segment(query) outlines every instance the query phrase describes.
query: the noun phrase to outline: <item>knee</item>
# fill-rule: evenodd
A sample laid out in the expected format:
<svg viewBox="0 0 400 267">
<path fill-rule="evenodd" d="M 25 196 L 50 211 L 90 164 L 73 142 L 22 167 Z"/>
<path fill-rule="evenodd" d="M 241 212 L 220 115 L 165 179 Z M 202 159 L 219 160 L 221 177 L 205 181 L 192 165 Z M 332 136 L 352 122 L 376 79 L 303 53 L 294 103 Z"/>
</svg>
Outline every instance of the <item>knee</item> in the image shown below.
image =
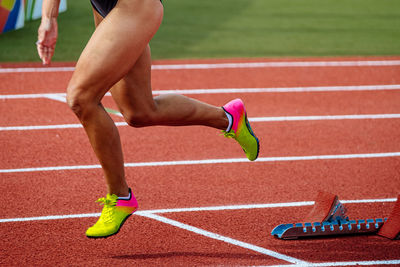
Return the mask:
<svg viewBox="0 0 400 267">
<path fill-rule="evenodd" d="M 69 84 L 67 91 L 67 98 L 66 96 L 67 103 L 70 108 L 75 114 L 78 118 L 82 120 L 88 112 L 93 104 L 94 104 L 94 101 L 86 94 L 83 92 L 85 91 L 80 88 L 75 86 L 70 86 Z"/>
<path fill-rule="evenodd" d="M 156 119 L 155 114 L 151 112 L 137 111 L 138 112 L 134 112 L 127 114 L 123 114 L 125 120 L 128 124 L 130 126 L 137 128 L 155 125 L 157 120 Z"/>
</svg>

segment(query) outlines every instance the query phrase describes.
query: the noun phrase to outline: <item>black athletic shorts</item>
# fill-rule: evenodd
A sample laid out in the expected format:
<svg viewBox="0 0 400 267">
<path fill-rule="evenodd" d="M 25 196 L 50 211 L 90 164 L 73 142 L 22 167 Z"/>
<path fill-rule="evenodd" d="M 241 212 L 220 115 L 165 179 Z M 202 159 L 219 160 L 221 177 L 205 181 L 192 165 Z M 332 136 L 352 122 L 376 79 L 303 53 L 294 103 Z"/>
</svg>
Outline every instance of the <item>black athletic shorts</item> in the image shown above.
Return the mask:
<svg viewBox="0 0 400 267">
<path fill-rule="evenodd" d="M 114 8 L 118 0 L 90 0 L 93 7 L 103 18 Z M 160 0 L 161 2 L 163 1 L 161 0 Z"/>
</svg>

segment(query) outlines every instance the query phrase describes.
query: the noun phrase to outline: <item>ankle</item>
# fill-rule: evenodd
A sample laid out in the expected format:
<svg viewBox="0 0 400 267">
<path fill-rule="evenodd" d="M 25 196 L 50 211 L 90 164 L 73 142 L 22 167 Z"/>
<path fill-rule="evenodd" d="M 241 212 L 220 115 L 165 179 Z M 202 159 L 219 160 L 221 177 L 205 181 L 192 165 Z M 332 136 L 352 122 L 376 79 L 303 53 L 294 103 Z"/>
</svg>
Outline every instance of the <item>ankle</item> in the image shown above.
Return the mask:
<svg viewBox="0 0 400 267">
<path fill-rule="evenodd" d="M 128 197 L 130 193 L 130 191 L 128 187 L 123 187 L 125 188 L 119 188 L 113 189 L 109 188 L 108 193 L 112 195 L 113 194 L 114 194 L 119 197 Z"/>
<path fill-rule="evenodd" d="M 226 124 L 225 123 L 225 128 L 226 130 L 224 131 L 229 132 L 231 130 L 233 122 L 233 118 L 232 115 L 223 108 L 222 108 L 224 112 Z"/>
</svg>

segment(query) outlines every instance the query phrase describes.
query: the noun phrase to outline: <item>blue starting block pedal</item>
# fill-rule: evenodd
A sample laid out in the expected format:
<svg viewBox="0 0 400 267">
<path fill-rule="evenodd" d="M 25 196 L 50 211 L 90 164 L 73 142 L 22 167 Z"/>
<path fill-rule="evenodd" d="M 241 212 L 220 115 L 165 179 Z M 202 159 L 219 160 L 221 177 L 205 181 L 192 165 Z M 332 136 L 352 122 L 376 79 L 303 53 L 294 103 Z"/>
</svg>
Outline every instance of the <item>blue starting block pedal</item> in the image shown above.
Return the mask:
<svg viewBox="0 0 400 267">
<path fill-rule="evenodd" d="M 378 232 L 378 231 L 387 220 L 387 218 L 382 219 L 378 218 L 379 219 L 355 220 L 342 220 L 330 221 L 307 223 L 281 224 L 274 228 L 271 234 L 276 237 L 280 239 L 294 239 L 303 238 L 324 236 L 345 235 L 352 234 L 350 235 L 359 234 L 370 234 Z"/>
<path fill-rule="evenodd" d="M 299 223 L 283 224 L 279 225 L 272 230 L 271 234 L 277 238 L 282 239 L 294 239 L 314 237 L 327 236 L 346 235 L 367 234 L 380 233 L 380 235 L 393 239 L 398 235 L 400 237 L 400 195 L 390 218 L 389 223 L 387 218 L 382 219 L 350 220 L 347 215 L 347 210 L 342 203 L 339 202 L 338 196 L 328 192 L 319 191 L 316 198 L 314 205 L 310 212 L 304 220 L 306 223 Z M 382 228 L 383 229 L 387 231 L 378 231 Z"/>
</svg>

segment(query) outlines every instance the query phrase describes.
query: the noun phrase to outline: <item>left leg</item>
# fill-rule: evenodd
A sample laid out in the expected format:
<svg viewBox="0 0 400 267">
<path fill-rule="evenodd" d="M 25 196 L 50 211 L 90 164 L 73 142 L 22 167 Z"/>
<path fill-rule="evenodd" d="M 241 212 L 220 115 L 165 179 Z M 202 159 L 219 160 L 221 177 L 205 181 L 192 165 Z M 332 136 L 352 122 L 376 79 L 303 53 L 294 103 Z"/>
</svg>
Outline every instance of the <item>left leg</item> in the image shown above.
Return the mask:
<svg viewBox="0 0 400 267">
<path fill-rule="evenodd" d="M 168 125 L 173 126 L 202 125 L 224 130 L 224 136 L 233 138 L 240 144 L 249 160 L 254 160 L 258 157 L 259 149 L 259 141 L 251 129 L 243 103 L 238 99 L 230 102 L 223 107 L 225 108 L 218 107 L 180 95 L 172 94 L 158 96 L 153 98 L 151 89 L 151 68 L 150 49 L 148 45 L 138 59 L 132 68 L 111 90 L 112 95 L 125 119 L 129 125 L 136 127 L 141 127 L 153 125 Z"/>
<path fill-rule="evenodd" d="M 151 62 L 150 47 L 147 46 L 133 67 L 111 90 L 112 95 L 125 119 L 129 125 L 136 127 L 140 127 L 156 125 L 183 126 L 190 125 L 202 125 L 224 130 L 228 127 L 228 120 L 223 109 L 185 96 L 174 94 L 170 94 L 160 95 L 153 98 L 151 84 Z"/>
</svg>

